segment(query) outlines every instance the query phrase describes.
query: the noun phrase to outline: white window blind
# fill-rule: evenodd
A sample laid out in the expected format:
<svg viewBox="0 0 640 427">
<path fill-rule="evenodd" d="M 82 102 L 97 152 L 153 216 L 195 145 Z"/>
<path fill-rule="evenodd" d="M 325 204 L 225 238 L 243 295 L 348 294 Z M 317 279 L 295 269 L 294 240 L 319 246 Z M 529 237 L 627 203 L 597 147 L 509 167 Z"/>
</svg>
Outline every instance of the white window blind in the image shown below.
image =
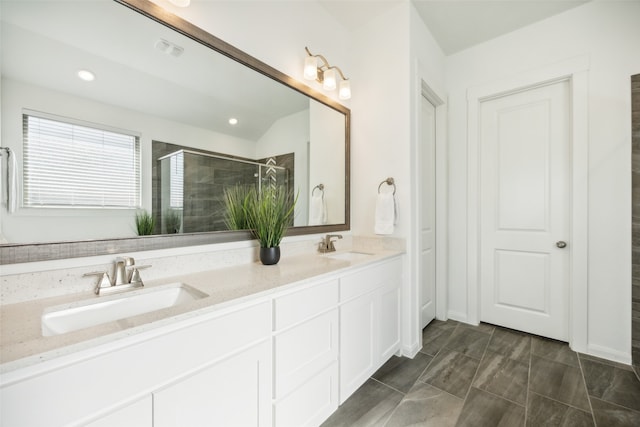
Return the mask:
<svg viewBox="0 0 640 427">
<path fill-rule="evenodd" d="M 170 208 L 183 208 L 183 199 L 184 167 L 184 152 L 180 152 L 170 157 Z"/>
<path fill-rule="evenodd" d="M 141 207 L 140 182 L 140 147 L 139 136 L 125 133 L 56 117 L 31 112 L 23 114 L 23 172 L 24 206 L 33 207 L 89 207 L 112 208 L 137 208 Z"/>
</svg>

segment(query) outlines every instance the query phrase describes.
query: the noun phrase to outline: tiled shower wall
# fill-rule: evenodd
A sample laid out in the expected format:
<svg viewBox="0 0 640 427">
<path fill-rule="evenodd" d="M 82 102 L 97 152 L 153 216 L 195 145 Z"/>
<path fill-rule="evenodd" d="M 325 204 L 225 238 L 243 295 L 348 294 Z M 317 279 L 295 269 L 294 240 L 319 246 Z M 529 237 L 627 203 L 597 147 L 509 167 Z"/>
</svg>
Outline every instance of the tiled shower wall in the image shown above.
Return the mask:
<svg viewBox="0 0 640 427">
<path fill-rule="evenodd" d="M 236 161 L 230 159 L 245 160 L 264 163 L 266 159 L 257 160 L 237 157 L 153 140 L 152 149 L 153 160 L 182 149 L 211 154 L 224 156 L 228 159 L 222 159 L 186 153 L 184 157 L 184 194 L 182 220 L 182 233 L 192 233 L 227 230 L 228 228 L 224 220 L 224 205 L 223 194 L 224 188 L 237 184 L 248 185 L 257 183 L 258 166 Z M 161 180 L 158 161 L 153 161 L 152 186 L 153 193 L 152 208 L 153 215 L 156 219 L 156 229 L 155 234 L 162 234 L 168 231 L 161 229 Z M 295 161 L 294 152 L 274 157 L 277 166 L 286 168 L 287 172 L 285 177 L 288 181 L 289 188 L 293 188 L 294 166 Z"/>
<path fill-rule="evenodd" d="M 632 357 L 634 365 L 640 367 L 640 74 L 631 77 L 632 95 Z"/>
</svg>

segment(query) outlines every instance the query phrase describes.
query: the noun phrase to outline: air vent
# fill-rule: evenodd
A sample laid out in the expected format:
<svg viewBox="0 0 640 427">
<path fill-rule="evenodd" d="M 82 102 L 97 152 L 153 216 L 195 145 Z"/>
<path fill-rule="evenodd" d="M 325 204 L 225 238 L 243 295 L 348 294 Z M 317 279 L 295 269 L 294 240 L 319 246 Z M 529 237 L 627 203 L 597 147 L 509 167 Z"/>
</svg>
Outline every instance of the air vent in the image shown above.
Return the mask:
<svg viewBox="0 0 640 427">
<path fill-rule="evenodd" d="M 175 44 L 164 39 L 159 39 L 155 44 L 155 48 L 160 51 L 166 54 L 171 56 L 178 57 L 182 55 L 184 51 L 184 48 Z"/>
</svg>

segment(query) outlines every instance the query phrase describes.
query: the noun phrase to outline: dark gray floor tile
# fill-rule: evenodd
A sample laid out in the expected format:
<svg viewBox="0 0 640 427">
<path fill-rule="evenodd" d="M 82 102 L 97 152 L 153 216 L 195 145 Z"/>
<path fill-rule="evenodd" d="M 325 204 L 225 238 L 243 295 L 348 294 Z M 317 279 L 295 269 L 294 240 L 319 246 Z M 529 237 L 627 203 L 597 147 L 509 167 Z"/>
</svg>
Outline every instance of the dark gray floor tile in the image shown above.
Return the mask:
<svg viewBox="0 0 640 427">
<path fill-rule="evenodd" d="M 528 380 L 529 364 L 520 362 L 505 356 L 487 351 L 481 362 L 472 386 L 487 391 L 515 402 L 524 405 L 526 405 Z"/>
<path fill-rule="evenodd" d="M 438 354 L 421 377 L 420 381 L 430 384 L 461 398 L 465 397 L 473 379 L 479 364 L 479 361 L 455 351 L 443 349 Z"/>
<path fill-rule="evenodd" d="M 497 327 L 496 325 L 485 323 L 481 323 L 477 326 L 461 323 L 462 326 L 472 328 L 480 332 L 486 333 L 488 334 L 492 334 L 493 332 Z"/>
<path fill-rule="evenodd" d="M 570 349 L 567 343 L 540 337 L 532 337 L 532 346 L 531 350 L 532 354 L 546 359 L 566 364 L 572 366 L 578 367 L 579 365 L 577 353 Z"/>
<path fill-rule="evenodd" d="M 460 427 L 472 426 L 477 427 L 513 427 L 524 426 L 525 418 L 525 410 L 524 406 L 519 405 L 491 394 L 475 388 L 471 388 L 456 425 Z"/>
<path fill-rule="evenodd" d="M 413 359 L 394 356 L 381 367 L 377 372 L 373 374 L 373 378 L 383 383 L 404 393 L 407 393 L 418 379 L 433 358 L 433 357 L 419 352 Z"/>
<path fill-rule="evenodd" d="M 526 426 L 531 427 L 545 426 L 554 427 L 585 427 L 594 426 L 592 414 L 581 410 L 547 398 L 535 393 L 530 393 L 527 408 L 527 419 Z"/>
<path fill-rule="evenodd" d="M 486 350 L 503 355 L 520 362 L 528 364 L 531 350 L 531 339 L 530 335 L 520 332 L 509 330 L 504 328 L 496 327 Z"/>
<path fill-rule="evenodd" d="M 422 342 L 423 346 L 420 351 L 423 353 L 434 356 L 438 353 L 455 329 L 458 323 L 454 321 L 443 321 L 433 320 L 428 326 L 423 329 L 422 336 Z"/>
<path fill-rule="evenodd" d="M 640 412 L 609 403 L 593 397 L 592 396 L 591 401 L 593 409 L 594 417 L 598 426 L 603 426 L 607 427 L 611 426 L 620 427 L 635 427 L 640 426 Z"/>
<path fill-rule="evenodd" d="M 442 427 L 455 426 L 457 420 L 462 408 L 464 401 L 461 399 L 427 384 L 418 381 L 401 402 L 385 426 L 390 427 L 420 426 L 427 427 Z"/>
<path fill-rule="evenodd" d="M 486 348 L 492 334 L 488 333 L 482 332 L 475 328 L 467 326 L 459 325 L 451 335 L 449 339 L 445 344 L 445 348 L 457 351 L 470 357 L 477 359 L 481 358 Z"/>
<path fill-rule="evenodd" d="M 330 418 L 321 425 L 324 427 L 350 427 L 354 426 L 365 427 L 381 426 L 387 421 L 393 411 L 405 395 L 374 380 L 370 379 L 362 386 L 330 416 Z"/>
<path fill-rule="evenodd" d="M 640 384 L 633 370 L 623 369 L 591 360 L 582 359 L 582 365 L 587 388 L 589 395 L 609 402 L 639 411 L 640 411 Z"/>
<path fill-rule="evenodd" d="M 549 360 L 532 355 L 531 359 L 529 389 L 536 393 L 584 410 L 590 411 L 585 385 L 580 368 Z"/>
</svg>

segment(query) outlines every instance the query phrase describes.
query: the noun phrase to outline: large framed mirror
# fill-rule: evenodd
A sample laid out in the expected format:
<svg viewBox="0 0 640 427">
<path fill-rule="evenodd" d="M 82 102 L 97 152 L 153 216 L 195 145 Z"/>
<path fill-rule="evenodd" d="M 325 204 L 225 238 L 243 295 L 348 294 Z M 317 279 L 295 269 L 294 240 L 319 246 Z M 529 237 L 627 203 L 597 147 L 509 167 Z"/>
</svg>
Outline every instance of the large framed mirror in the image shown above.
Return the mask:
<svg viewBox="0 0 640 427">
<path fill-rule="evenodd" d="M 295 220 L 287 235 L 322 233 L 350 229 L 349 162 L 350 110 L 331 99 L 146 0 L 104 0 L 88 2 L 9 0 L 0 3 L 2 56 L 1 117 L 2 147 L 9 148 L 17 160 L 18 197 L 13 209 L 5 200 L 0 214 L 3 243 L 0 247 L 2 264 L 243 240 L 251 238 L 248 231 L 229 231 L 224 220 L 224 189 L 237 184 L 259 185 L 273 179 L 298 194 Z M 155 221 L 150 236 L 139 236 L 135 218 L 145 212 Z M 4 155 L 2 183 L 5 195 L 12 178 Z M 78 147 L 77 134 L 98 148 Z M 91 71 L 92 82 L 77 77 L 80 70 Z"/>
</svg>

